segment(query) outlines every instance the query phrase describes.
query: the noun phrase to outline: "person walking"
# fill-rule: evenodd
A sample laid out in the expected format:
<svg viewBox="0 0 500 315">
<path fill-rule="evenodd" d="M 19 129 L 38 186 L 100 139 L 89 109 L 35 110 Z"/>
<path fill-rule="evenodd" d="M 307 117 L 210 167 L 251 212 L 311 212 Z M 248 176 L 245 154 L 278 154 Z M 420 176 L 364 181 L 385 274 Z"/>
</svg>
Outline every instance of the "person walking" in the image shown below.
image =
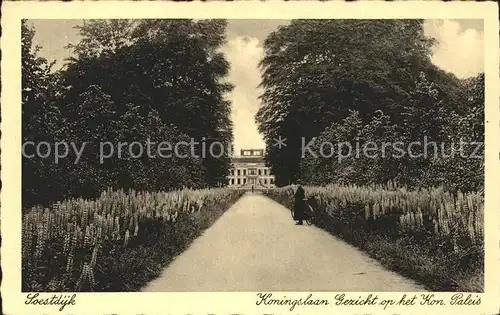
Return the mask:
<svg viewBox="0 0 500 315">
<path fill-rule="evenodd" d="M 305 205 L 306 207 L 305 200 L 305 192 L 301 184 L 301 180 L 297 180 L 296 185 L 297 183 L 297 188 L 295 192 L 294 201 L 294 220 L 298 221 L 297 222 L 296 225 L 303 225 L 303 221 L 305 218 Z"/>
</svg>

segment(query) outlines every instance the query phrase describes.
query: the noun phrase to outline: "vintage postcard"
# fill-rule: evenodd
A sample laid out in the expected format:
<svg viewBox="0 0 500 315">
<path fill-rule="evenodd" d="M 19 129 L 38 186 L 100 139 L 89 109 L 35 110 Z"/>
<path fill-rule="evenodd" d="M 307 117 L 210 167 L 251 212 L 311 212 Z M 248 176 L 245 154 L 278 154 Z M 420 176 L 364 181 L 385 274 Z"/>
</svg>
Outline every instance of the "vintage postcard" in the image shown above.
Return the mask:
<svg viewBox="0 0 500 315">
<path fill-rule="evenodd" d="M 1 117 L 1 232 L 2 298 L 4 314 L 316 314 L 495 314 L 499 312 L 499 141 L 499 36 L 498 5 L 493 2 L 205 2 L 11 2 L 2 4 Z"/>
</svg>

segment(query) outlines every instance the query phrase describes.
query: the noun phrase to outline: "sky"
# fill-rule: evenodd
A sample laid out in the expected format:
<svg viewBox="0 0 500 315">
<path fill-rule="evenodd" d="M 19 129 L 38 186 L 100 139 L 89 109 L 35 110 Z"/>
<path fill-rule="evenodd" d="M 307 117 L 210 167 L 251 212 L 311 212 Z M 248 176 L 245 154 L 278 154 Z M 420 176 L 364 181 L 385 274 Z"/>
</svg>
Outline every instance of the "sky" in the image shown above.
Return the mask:
<svg viewBox="0 0 500 315">
<path fill-rule="evenodd" d="M 228 80 L 234 84 L 235 88 L 227 97 L 232 103 L 232 115 L 235 152 L 243 148 L 265 148 L 261 136 L 258 132 L 254 117 L 260 106 L 258 97 L 262 92 L 258 87 L 261 79 L 258 64 L 263 56 L 263 43 L 267 35 L 276 30 L 278 26 L 288 24 L 288 20 L 229 20 L 227 32 L 227 42 L 223 48 L 226 57 L 231 66 Z M 442 69 L 453 73 L 460 78 L 466 78 L 477 74 L 483 71 L 484 37 L 483 20 L 427 20 L 423 26 L 426 34 L 438 40 L 432 59 L 434 64 Z M 42 47 L 40 55 L 46 58 L 50 61 L 57 60 L 56 66 L 60 66 L 68 55 L 68 51 L 64 47 L 69 43 L 74 43 L 78 41 L 78 35 L 73 26 L 80 24 L 82 20 L 30 20 L 36 29 L 35 42 Z"/>
</svg>

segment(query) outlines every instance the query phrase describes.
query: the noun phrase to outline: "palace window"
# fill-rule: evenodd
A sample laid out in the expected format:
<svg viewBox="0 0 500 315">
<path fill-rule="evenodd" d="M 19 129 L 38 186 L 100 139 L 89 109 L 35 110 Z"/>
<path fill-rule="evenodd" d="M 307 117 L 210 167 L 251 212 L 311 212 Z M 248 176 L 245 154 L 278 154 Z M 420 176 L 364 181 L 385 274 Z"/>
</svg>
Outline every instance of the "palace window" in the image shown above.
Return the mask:
<svg viewBox="0 0 500 315">
<path fill-rule="evenodd" d="M 274 184 L 274 179 L 272 177 L 270 180 L 271 185 L 272 184 Z"/>
<path fill-rule="evenodd" d="M 237 179 L 237 184 L 240 185 L 241 183 L 240 178 Z"/>
<path fill-rule="evenodd" d="M 246 169 L 243 169 L 243 175 L 246 176 Z"/>
<path fill-rule="evenodd" d="M 233 177 L 231 180 L 231 185 L 234 185 L 234 181 L 235 182 Z"/>
<path fill-rule="evenodd" d="M 264 184 L 267 185 L 267 179 L 264 179 Z"/>
<path fill-rule="evenodd" d="M 240 176 L 240 169 L 238 169 L 237 172 L 237 176 Z"/>
<path fill-rule="evenodd" d="M 261 169 L 258 169 L 258 174 L 259 176 L 263 174 L 261 174 Z"/>
</svg>

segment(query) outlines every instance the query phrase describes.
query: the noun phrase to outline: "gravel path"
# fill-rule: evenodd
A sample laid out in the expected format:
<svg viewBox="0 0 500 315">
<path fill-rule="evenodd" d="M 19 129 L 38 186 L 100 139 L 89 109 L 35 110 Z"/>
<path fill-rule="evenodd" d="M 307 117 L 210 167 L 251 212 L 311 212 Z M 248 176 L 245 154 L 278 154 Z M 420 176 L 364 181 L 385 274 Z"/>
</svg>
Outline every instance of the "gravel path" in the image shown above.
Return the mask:
<svg viewBox="0 0 500 315">
<path fill-rule="evenodd" d="M 387 270 L 378 263 L 360 251 L 315 226 L 296 226 L 287 208 L 262 195 L 249 193 L 241 198 L 210 228 L 164 270 L 161 276 L 144 287 L 142 291 L 151 292 L 176 291 L 424 291 L 423 287 L 419 286 L 412 281 Z"/>
</svg>

